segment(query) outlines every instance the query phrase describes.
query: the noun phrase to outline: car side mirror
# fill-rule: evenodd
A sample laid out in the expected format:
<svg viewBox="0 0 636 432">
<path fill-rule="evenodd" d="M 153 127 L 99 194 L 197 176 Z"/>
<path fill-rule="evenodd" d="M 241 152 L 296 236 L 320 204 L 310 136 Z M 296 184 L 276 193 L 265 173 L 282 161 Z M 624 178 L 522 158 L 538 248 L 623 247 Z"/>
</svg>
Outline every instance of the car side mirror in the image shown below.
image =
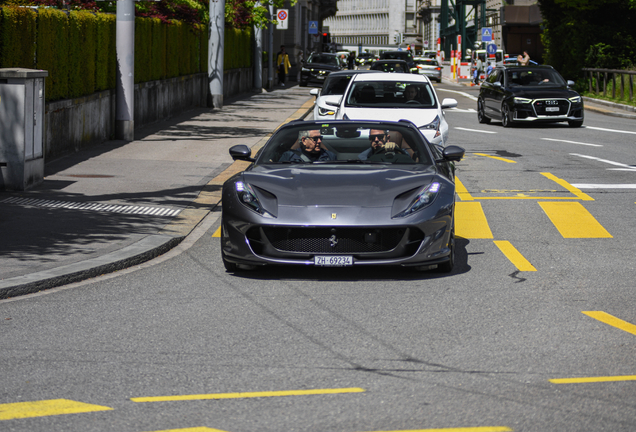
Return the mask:
<svg viewBox="0 0 636 432">
<path fill-rule="evenodd" d="M 575 86 L 575 82 L 571 80 L 567 80 L 567 85 L 568 87 L 572 87 Z"/>
<path fill-rule="evenodd" d="M 233 160 L 241 160 L 250 162 L 254 162 L 256 160 L 251 157 L 251 150 L 248 146 L 244 145 L 236 145 L 229 148 L 229 152 Z"/>
<path fill-rule="evenodd" d="M 342 99 L 342 97 L 335 101 L 325 101 L 326 105 L 337 107 L 339 107 L 341 103 Z"/>
<path fill-rule="evenodd" d="M 320 89 L 316 88 L 310 90 L 310 95 L 312 95 L 316 97 L 318 97 L 320 93 Z"/>
<path fill-rule="evenodd" d="M 459 161 L 463 158 L 465 153 L 465 149 L 455 145 L 451 145 L 444 148 L 442 152 L 443 156 L 443 160 L 437 162 Z"/>
<path fill-rule="evenodd" d="M 457 107 L 458 103 L 456 99 L 450 98 L 447 98 L 443 99 L 441 107 L 442 107 L 442 109 L 454 108 Z"/>
<path fill-rule="evenodd" d="M 502 87 L 502 86 L 501 82 L 497 81 L 493 83 L 494 86 L 499 88 Z"/>
</svg>

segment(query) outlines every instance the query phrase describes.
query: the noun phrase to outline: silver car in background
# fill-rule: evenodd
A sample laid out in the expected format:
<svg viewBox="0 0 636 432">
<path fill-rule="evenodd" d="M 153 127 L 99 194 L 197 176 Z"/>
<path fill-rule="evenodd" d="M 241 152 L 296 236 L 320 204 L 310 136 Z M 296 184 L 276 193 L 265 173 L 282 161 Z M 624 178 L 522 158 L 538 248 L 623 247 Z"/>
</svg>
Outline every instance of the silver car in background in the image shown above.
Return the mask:
<svg viewBox="0 0 636 432">
<path fill-rule="evenodd" d="M 442 79 L 442 67 L 437 60 L 432 58 L 415 58 L 414 61 L 417 68 L 418 73 L 426 76 L 430 79 L 441 83 Z"/>
</svg>

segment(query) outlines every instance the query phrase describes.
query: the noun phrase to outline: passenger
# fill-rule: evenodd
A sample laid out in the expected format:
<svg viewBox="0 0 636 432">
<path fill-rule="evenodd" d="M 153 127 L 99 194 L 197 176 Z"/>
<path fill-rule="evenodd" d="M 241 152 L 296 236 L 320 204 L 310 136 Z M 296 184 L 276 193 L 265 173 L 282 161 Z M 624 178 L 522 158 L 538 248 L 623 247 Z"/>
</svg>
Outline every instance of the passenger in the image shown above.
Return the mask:
<svg viewBox="0 0 636 432">
<path fill-rule="evenodd" d="M 418 94 L 418 90 L 416 86 L 414 85 L 407 85 L 404 91 L 405 102 L 407 103 L 410 101 L 416 101 L 417 96 Z"/>
<path fill-rule="evenodd" d="M 322 141 L 323 137 L 320 132 L 320 130 L 305 130 L 299 132 L 300 148 L 299 150 L 291 149 L 282 154 L 282 155 L 278 162 L 304 162 L 325 161 L 336 160 L 336 155 L 322 147 Z"/>
<path fill-rule="evenodd" d="M 371 144 L 370 148 L 359 154 L 358 157 L 361 160 L 366 160 L 374 155 L 389 152 L 402 154 L 406 154 L 396 143 L 388 141 L 390 137 L 388 131 L 380 130 L 375 130 L 371 129 L 369 133 L 369 139 Z"/>
</svg>

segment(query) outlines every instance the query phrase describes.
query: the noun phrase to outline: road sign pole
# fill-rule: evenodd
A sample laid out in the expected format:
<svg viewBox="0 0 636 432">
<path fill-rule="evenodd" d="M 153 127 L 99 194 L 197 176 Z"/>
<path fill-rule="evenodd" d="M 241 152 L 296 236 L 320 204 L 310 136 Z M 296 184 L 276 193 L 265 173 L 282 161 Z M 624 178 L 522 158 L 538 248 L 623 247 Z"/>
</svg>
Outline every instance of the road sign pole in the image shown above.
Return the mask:
<svg viewBox="0 0 636 432">
<path fill-rule="evenodd" d="M 134 46 L 135 24 L 135 8 L 133 0 L 121 0 L 117 1 L 116 12 L 116 47 L 117 69 L 116 100 L 116 138 L 127 141 L 134 141 Z"/>
<path fill-rule="evenodd" d="M 208 71 L 209 91 L 207 105 L 210 107 L 219 108 L 223 108 L 223 83 L 224 61 L 224 34 L 225 12 L 225 0 L 210 0 L 209 6 L 210 22 L 210 34 L 208 42 Z"/>
</svg>

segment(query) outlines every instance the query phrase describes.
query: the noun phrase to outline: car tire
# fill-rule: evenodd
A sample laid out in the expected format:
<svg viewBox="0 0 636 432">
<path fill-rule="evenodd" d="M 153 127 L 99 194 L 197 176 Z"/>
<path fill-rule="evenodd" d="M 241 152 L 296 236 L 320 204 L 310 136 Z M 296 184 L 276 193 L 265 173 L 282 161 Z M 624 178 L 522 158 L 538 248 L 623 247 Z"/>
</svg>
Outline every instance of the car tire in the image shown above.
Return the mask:
<svg viewBox="0 0 636 432">
<path fill-rule="evenodd" d="M 501 109 L 502 119 L 501 119 L 503 128 L 504 127 L 513 127 L 512 114 L 507 104 L 503 103 Z"/>
<path fill-rule="evenodd" d="M 483 124 L 487 124 L 490 123 L 491 119 L 486 116 L 484 110 L 484 103 L 482 99 L 478 99 L 478 105 L 477 112 L 478 122 Z"/>
<path fill-rule="evenodd" d="M 583 125 L 583 121 L 582 120 L 580 121 L 572 120 L 567 122 L 570 127 L 581 127 Z"/>
<path fill-rule="evenodd" d="M 455 243 L 454 228 L 453 228 L 450 235 L 449 244 L 450 252 L 448 261 L 438 265 L 436 272 L 441 273 L 451 273 L 454 268 L 455 262 Z"/>
<path fill-rule="evenodd" d="M 223 263 L 225 268 L 227 272 L 236 272 L 238 268 L 238 264 L 231 262 L 227 260 L 223 251 L 221 253 Z"/>
</svg>

